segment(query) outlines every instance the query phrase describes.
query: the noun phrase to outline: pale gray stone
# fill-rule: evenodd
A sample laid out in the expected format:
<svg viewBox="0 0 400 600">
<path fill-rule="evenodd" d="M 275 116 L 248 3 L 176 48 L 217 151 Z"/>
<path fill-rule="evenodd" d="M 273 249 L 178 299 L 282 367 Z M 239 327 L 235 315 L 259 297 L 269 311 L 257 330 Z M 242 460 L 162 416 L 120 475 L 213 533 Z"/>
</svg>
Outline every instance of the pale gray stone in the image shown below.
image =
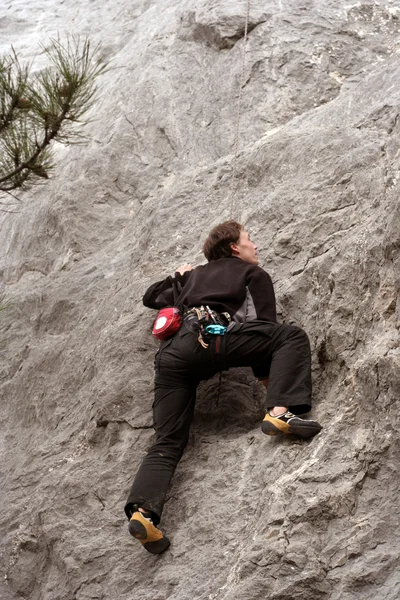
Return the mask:
<svg viewBox="0 0 400 600">
<path fill-rule="evenodd" d="M 89 34 L 94 43 L 102 41 L 102 52 L 111 65 L 99 82 L 100 93 L 87 130 L 89 144 L 57 149 L 59 164 L 51 182 L 20 196 L 24 202 L 15 214 L 1 213 L 1 288 L 13 307 L 0 313 L 0 375 L 2 402 L 0 421 L 2 501 L 0 508 L 2 599 L 61 600 L 303 600 L 397 600 L 400 594 L 399 557 L 399 489 L 398 400 L 400 393 L 399 317 L 400 129 L 399 2 L 251 1 L 247 50 L 242 82 L 242 57 L 246 2 L 199 0 L 150 0 L 70 2 L 6 0 L 0 9 L 1 51 L 13 45 L 23 58 L 33 57 L 39 41 L 68 33 Z M 152 423 L 153 358 L 158 344 L 149 335 L 154 314 L 140 303 L 146 287 L 184 262 L 202 263 L 201 245 L 211 226 L 232 215 L 242 220 L 258 244 L 261 263 L 274 279 L 280 320 L 305 327 L 313 346 L 314 413 L 325 429 L 310 442 L 268 438 L 259 429 L 266 393 L 247 370 L 236 370 L 201 385 L 190 443 L 173 480 L 162 523 L 173 544 L 160 558 L 149 555 L 128 535 L 123 508 L 132 477 L 153 438 Z M 239 84 L 243 82 L 238 159 L 233 158 Z"/>
</svg>

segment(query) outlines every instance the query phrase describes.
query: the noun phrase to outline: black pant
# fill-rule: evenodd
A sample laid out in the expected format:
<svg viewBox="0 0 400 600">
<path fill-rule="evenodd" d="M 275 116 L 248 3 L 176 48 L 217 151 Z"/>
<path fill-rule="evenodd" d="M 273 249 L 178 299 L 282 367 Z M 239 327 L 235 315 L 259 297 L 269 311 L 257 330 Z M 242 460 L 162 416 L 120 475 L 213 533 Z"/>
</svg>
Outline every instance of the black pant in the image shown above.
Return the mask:
<svg viewBox="0 0 400 600">
<path fill-rule="evenodd" d="M 196 389 L 200 381 L 208 379 L 220 371 L 235 367 L 251 366 L 258 377 L 269 376 L 268 406 L 287 406 L 294 414 L 302 414 L 311 410 L 311 360 L 309 340 L 306 333 L 298 327 L 260 321 L 252 321 L 247 323 L 235 325 L 225 336 L 213 336 L 207 349 L 201 347 L 196 335 L 183 326 L 174 337 L 162 343 L 155 359 L 155 399 L 153 404 L 154 424 L 156 432 L 156 442 L 149 450 L 137 473 L 125 507 L 126 513 L 129 519 L 136 505 L 154 513 L 156 522 L 160 519 L 168 487 L 177 465 L 187 444 L 195 405 Z"/>
</svg>

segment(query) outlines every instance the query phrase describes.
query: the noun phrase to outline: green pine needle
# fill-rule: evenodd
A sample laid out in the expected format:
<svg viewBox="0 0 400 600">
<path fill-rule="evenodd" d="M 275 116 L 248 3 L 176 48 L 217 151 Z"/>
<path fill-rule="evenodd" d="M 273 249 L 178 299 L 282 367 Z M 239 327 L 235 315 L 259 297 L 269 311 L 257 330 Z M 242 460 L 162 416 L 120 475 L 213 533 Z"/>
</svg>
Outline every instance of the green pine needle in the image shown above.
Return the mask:
<svg viewBox="0 0 400 600">
<path fill-rule="evenodd" d="M 99 45 L 92 50 L 89 40 L 71 37 L 64 44 L 58 39 L 52 39 L 47 47 L 42 46 L 43 52 L 47 55 L 49 66 L 35 76 L 30 75 L 30 66 L 21 66 L 14 50 L 8 55 L 0 58 L 0 191 L 7 192 L 17 189 L 25 189 L 48 178 L 54 166 L 51 157 L 51 147 L 54 141 L 65 144 L 82 141 L 82 128 L 87 122 L 83 118 L 94 102 L 96 90 L 95 79 L 106 70 L 106 66 L 99 57 Z"/>
</svg>

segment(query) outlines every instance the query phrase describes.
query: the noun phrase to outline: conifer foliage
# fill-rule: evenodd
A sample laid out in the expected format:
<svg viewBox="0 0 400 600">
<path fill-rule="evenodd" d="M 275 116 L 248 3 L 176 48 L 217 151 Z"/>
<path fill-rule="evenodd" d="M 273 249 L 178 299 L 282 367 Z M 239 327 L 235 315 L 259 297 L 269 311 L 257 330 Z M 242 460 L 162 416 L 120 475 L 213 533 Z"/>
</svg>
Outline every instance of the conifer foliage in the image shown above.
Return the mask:
<svg viewBox="0 0 400 600">
<path fill-rule="evenodd" d="M 64 144 L 82 140 L 81 128 L 84 123 L 82 118 L 92 105 L 96 90 L 95 81 L 98 75 L 103 72 L 106 66 L 98 56 L 98 47 L 92 50 L 88 38 L 82 42 L 75 38 L 69 38 L 64 45 L 59 39 L 52 39 L 47 47 L 42 46 L 49 63 L 48 67 L 35 74 L 30 73 L 33 67 L 21 64 L 14 50 L 9 54 L 0 58 L 0 192 L 13 195 L 12 191 L 18 189 L 27 189 L 40 181 L 48 178 L 54 166 L 52 155 L 52 144 L 56 141 Z"/>
</svg>

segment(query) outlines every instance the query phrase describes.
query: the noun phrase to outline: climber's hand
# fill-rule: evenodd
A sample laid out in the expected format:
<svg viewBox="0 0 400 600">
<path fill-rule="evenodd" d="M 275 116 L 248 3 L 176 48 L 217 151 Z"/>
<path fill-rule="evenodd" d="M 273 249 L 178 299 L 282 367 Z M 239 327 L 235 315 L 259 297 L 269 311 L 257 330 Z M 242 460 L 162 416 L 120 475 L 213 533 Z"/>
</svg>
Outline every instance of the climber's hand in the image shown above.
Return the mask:
<svg viewBox="0 0 400 600">
<path fill-rule="evenodd" d="M 193 269 L 192 265 L 185 263 L 185 264 L 181 266 L 176 269 L 176 272 L 180 273 L 182 276 L 185 272 L 190 271 Z"/>
</svg>

